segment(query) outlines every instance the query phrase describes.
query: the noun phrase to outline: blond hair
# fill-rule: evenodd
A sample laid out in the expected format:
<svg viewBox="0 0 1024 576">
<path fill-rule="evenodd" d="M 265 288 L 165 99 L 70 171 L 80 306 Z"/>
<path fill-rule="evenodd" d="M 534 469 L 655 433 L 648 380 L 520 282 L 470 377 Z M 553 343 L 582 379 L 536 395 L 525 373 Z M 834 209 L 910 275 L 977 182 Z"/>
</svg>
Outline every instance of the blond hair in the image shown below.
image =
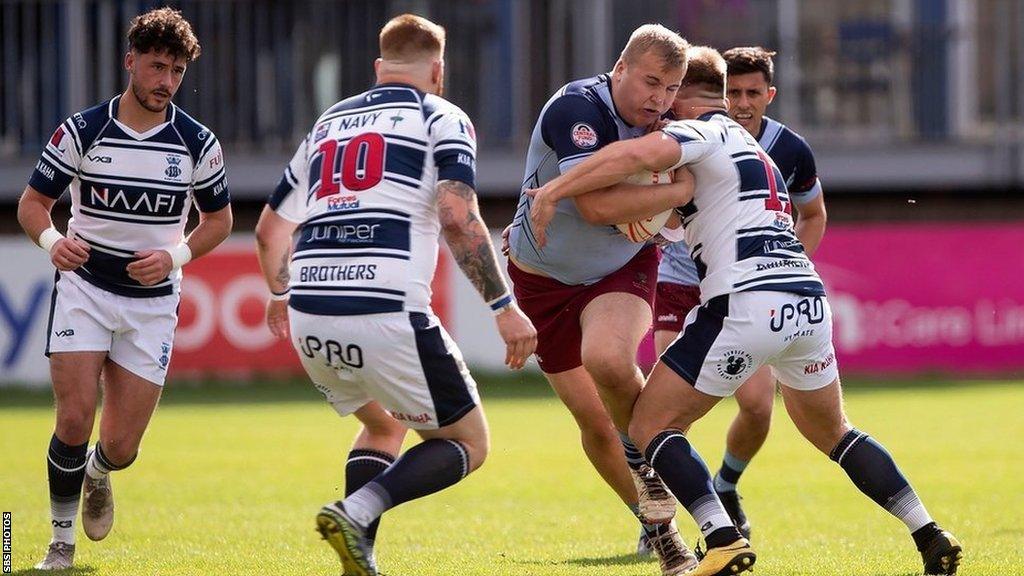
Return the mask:
<svg viewBox="0 0 1024 576">
<path fill-rule="evenodd" d="M 443 55 L 446 36 L 445 29 L 425 18 L 411 14 L 403 14 L 388 21 L 382 29 L 379 36 L 380 52 L 382 60 L 397 62 L 416 62 L 431 58 L 438 58 Z"/>
<path fill-rule="evenodd" d="M 687 63 L 688 42 L 676 33 L 659 24 L 645 24 L 634 30 L 620 56 L 620 60 L 629 63 L 636 63 L 644 53 L 652 52 L 663 61 L 663 70 L 671 70 L 685 67 Z"/>
<path fill-rule="evenodd" d="M 727 71 L 726 61 L 716 49 L 706 46 L 697 46 L 689 48 L 687 70 L 682 82 L 682 86 L 698 86 L 710 92 L 714 92 L 716 96 L 725 94 Z"/>
</svg>

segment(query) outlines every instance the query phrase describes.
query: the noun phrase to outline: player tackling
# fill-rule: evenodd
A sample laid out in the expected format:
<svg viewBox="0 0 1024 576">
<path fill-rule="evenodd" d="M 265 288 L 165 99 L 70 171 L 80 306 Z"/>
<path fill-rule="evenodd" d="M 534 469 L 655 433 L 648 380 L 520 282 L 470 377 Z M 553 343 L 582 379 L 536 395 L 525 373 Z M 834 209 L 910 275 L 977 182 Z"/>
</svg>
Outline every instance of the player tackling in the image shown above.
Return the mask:
<svg viewBox="0 0 1024 576">
<path fill-rule="evenodd" d="M 786 408 L 799 431 L 817 448 L 840 465 L 860 491 L 906 524 L 923 559 L 925 574 L 955 574 L 961 557 L 961 546 L 953 536 L 937 526 L 889 453 L 869 435 L 851 426 L 843 410 L 841 386 L 832 338 L 832 315 L 822 282 L 794 232 L 785 183 L 778 169 L 747 130 L 728 117 L 725 96 L 726 64 L 716 50 L 702 47 L 691 50 L 688 70 L 679 92 L 685 118 L 642 138 L 611 144 L 536 191 L 530 217 L 539 243 L 544 243 L 544 229 L 551 220 L 558 201 L 610 186 L 641 170 L 660 171 L 688 167 L 697 182 L 691 201 L 677 209 L 701 280 L 701 306 L 689 312 L 683 331 L 663 354 L 637 400 L 629 430 L 631 437 L 698 525 L 709 548 L 693 576 L 726 576 L 751 569 L 757 556 L 741 535 L 716 496 L 708 470 L 684 432 L 763 364 L 772 365 L 781 383 Z"/>
</svg>

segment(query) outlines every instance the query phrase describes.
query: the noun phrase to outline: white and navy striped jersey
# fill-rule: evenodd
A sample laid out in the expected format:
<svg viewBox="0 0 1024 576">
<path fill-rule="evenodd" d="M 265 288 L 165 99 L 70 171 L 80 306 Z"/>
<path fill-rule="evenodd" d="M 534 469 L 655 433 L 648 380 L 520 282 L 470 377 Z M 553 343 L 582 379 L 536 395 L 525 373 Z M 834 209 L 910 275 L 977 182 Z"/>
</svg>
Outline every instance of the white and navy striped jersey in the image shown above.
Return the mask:
<svg viewBox="0 0 1024 576">
<path fill-rule="evenodd" d="M 758 143 L 775 163 L 784 178 L 790 199 L 799 207 L 813 200 L 822 193 L 822 188 L 816 169 L 816 163 L 811 148 L 801 136 L 780 122 L 765 116 L 762 120 Z M 691 261 L 689 247 L 683 242 L 676 242 L 665 246 L 659 268 L 659 282 L 668 282 L 685 285 L 698 285 L 700 281 L 695 264 Z"/>
<path fill-rule="evenodd" d="M 74 272 L 93 285 L 116 294 L 132 297 L 154 297 L 177 293 L 182 271 L 176 270 L 166 279 L 152 286 L 143 286 L 127 276 L 126 266 L 135 259 L 135 251 L 170 249 L 182 241 L 189 211 L 193 198 L 201 211 L 212 212 L 222 209 L 230 203 L 221 147 L 213 133 L 172 104 L 168 106 L 165 122 L 141 134 L 116 119 L 120 95 L 106 102 L 73 115 L 58 127 L 44 149 L 29 182 L 35 190 L 52 198 L 59 198 L 70 183 L 72 208 L 67 234 L 91 245 L 89 260 Z"/>
<path fill-rule="evenodd" d="M 611 78 L 607 73 L 596 77 L 575 81 L 564 86 L 550 98 L 542 110 L 532 134 L 527 156 L 523 190 L 540 187 L 573 167 L 611 142 L 641 136 L 646 133 L 646 127 L 631 127 L 617 114 L 611 93 Z M 643 248 L 645 244 L 630 242 L 616 227 L 589 224 L 579 213 L 573 200 L 565 199 L 558 202 L 555 214 L 547 230 L 547 244 L 542 248 L 538 247 L 529 217 L 532 199 L 522 193 L 509 236 L 510 252 L 515 260 L 543 272 L 562 283 L 570 285 L 593 284 L 624 266 Z"/>
<path fill-rule="evenodd" d="M 463 110 L 438 96 L 424 93 L 405 84 L 381 84 L 366 92 L 341 101 L 323 113 L 298 148 L 267 204 L 281 217 L 300 225 L 290 265 L 290 306 L 305 313 L 327 315 L 355 315 L 403 311 L 430 312 L 431 284 L 437 261 L 440 224 L 437 213 L 436 186 L 440 180 L 456 180 L 475 188 L 475 130 Z"/>
<path fill-rule="evenodd" d="M 720 295 L 746 291 L 783 291 L 806 295 L 824 295 L 824 286 L 794 232 L 789 196 L 782 173 L 751 135 L 724 112 L 712 112 L 696 120 L 673 121 L 662 130 L 680 144 L 681 158 L 674 168 L 685 165 L 693 172 L 696 182 L 693 201 L 678 210 L 683 220 L 686 241 L 700 278 L 702 303 Z"/>
</svg>

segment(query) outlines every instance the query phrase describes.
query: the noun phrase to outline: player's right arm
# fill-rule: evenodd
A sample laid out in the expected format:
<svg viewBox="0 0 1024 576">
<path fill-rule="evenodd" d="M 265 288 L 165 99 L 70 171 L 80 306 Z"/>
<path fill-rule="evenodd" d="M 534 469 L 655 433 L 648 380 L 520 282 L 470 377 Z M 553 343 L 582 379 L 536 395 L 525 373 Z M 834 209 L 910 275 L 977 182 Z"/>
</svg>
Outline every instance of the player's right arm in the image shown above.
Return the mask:
<svg viewBox="0 0 1024 576">
<path fill-rule="evenodd" d="M 55 229 L 51 217 L 51 210 L 57 200 L 39 192 L 29 185 L 25 189 L 19 201 L 17 215 L 19 223 L 31 240 L 48 252 L 52 263 L 61 271 L 71 271 L 84 264 L 89 258 L 89 246 L 81 241 L 63 236 Z"/>
<path fill-rule="evenodd" d="M 546 240 L 545 229 L 553 217 L 557 202 L 565 198 L 571 198 L 620 183 L 632 174 L 643 171 L 661 172 L 680 164 L 681 149 L 677 141 L 665 133 L 658 131 L 636 139 L 611 143 L 535 191 L 528 191 L 534 197 L 530 217 L 539 245 L 543 246 Z"/>
<path fill-rule="evenodd" d="M 294 232 L 305 217 L 305 192 L 308 188 L 307 155 L 307 139 L 303 139 L 285 170 L 280 181 L 264 207 L 255 230 L 258 260 L 271 295 L 266 306 L 266 319 L 268 327 L 274 336 L 285 340 L 289 335 L 289 325 L 287 308 L 289 295 L 291 249 Z"/>
<path fill-rule="evenodd" d="M 18 210 L 18 221 L 31 240 L 48 252 L 52 263 L 61 271 L 72 271 L 88 261 L 89 246 L 80 240 L 65 237 L 54 227 L 51 216 L 52 207 L 77 174 L 82 154 L 74 121 L 68 119 L 57 128 L 44 148 L 29 181 L 19 201 Z"/>
<path fill-rule="evenodd" d="M 536 331 L 531 322 L 512 301 L 508 286 L 499 268 L 489 232 L 479 212 L 476 193 L 467 183 L 456 180 L 441 180 L 437 185 L 438 212 L 443 235 L 454 258 L 463 272 L 483 298 L 495 311 L 495 319 L 499 333 L 506 345 L 506 365 L 514 369 L 522 368 L 526 361 L 536 348 Z"/>
</svg>

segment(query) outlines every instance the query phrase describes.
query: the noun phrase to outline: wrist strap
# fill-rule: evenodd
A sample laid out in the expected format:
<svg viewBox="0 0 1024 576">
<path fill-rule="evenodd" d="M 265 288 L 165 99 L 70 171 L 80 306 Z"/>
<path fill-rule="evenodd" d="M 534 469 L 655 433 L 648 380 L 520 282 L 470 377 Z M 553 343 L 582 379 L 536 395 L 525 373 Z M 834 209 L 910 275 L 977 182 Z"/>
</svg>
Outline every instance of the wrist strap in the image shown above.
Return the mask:
<svg viewBox="0 0 1024 576">
<path fill-rule="evenodd" d="M 270 299 L 272 301 L 285 301 L 289 299 L 290 295 L 290 287 L 281 293 L 274 292 L 272 289 Z"/>
<path fill-rule="evenodd" d="M 511 295 L 505 292 L 505 294 L 487 303 L 488 304 L 494 316 L 498 316 L 514 305 Z"/>
<path fill-rule="evenodd" d="M 172 269 L 178 269 L 188 263 L 192 258 L 192 253 L 190 248 L 186 243 L 182 242 L 168 251 L 172 259 Z"/>
<path fill-rule="evenodd" d="M 43 231 L 38 238 L 38 245 L 48 253 L 52 250 L 52 248 L 57 242 L 66 237 L 53 227 L 51 226 Z"/>
</svg>

